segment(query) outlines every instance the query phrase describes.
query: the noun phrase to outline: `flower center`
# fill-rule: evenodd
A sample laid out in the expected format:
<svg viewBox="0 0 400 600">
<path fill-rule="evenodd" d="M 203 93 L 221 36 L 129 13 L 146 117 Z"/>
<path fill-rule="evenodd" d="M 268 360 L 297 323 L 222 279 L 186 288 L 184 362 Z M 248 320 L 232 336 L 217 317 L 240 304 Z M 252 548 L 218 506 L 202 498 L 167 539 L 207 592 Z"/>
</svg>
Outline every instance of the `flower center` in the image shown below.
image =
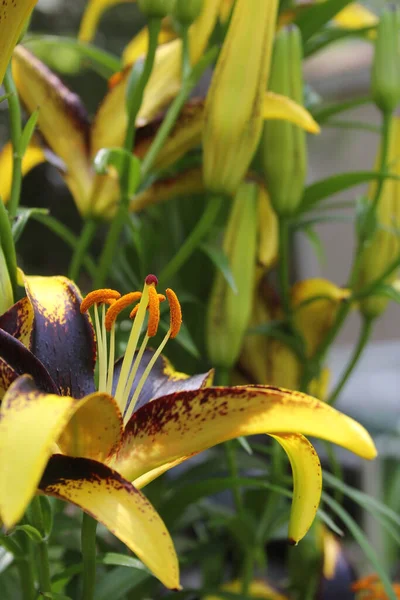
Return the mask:
<svg viewBox="0 0 400 600">
<path fill-rule="evenodd" d="M 157 293 L 156 286 L 158 281 L 155 275 L 147 275 L 142 292 L 136 291 L 121 296 L 118 291 L 107 289 L 96 290 L 88 294 L 82 302 L 81 309 L 82 314 L 93 307 L 98 356 L 99 378 L 99 391 L 112 394 L 113 389 L 115 350 L 115 325 L 118 315 L 129 306 L 135 305 L 131 311 L 130 317 L 133 321 L 114 396 L 124 416 L 125 423 L 129 420 L 134 410 L 137 400 L 150 372 L 169 339 L 177 336 L 181 327 L 182 319 L 180 303 L 175 293 L 170 289 L 166 289 L 166 296 Z M 152 356 L 133 392 L 132 387 L 149 340 L 157 334 L 160 320 L 160 303 L 168 299 L 170 311 L 170 326 L 165 336 L 157 349 Z M 139 346 L 139 340 L 147 317 L 147 327 Z M 101 304 L 101 315 L 98 308 Z M 109 305 L 107 312 L 105 306 Z"/>
</svg>

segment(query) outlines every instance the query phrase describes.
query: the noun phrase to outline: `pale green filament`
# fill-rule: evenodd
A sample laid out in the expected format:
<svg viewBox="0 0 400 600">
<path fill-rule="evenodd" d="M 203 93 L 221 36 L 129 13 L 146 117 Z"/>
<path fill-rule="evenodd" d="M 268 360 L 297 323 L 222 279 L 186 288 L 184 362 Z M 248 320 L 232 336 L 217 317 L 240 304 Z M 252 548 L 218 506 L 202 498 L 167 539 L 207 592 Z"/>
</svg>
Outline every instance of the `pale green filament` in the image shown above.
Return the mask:
<svg viewBox="0 0 400 600">
<path fill-rule="evenodd" d="M 114 374 L 115 349 L 115 323 L 113 323 L 111 328 L 110 335 L 110 340 L 109 359 L 108 368 L 107 385 L 106 390 L 108 394 L 112 395 L 113 380 Z"/>
<path fill-rule="evenodd" d="M 131 370 L 126 386 L 124 393 L 124 397 L 123 401 L 124 411 L 125 412 L 129 409 L 130 405 L 128 403 L 130 392 L 137 372 L 149 339 L 149 335 L 145 334 L 142 343 Z"/>
<path fill-rule="evenodd" d="M 105 326 L 105 316 L 106 308 L 104 302 L 102 306 L 101 322 L 102 332 L 102 336 L 103 356 L 104 358 L 101 370 L 99 372 L 99 386 L 101 391 L 106 391 L 107 387 L 107 353 L 108 355 L 107 348 L 107 334 Z"/>
<path fill-rule="evenodd" d="M 125 354 L 122 365 L 117 387 L 115 395 L 115 399 L 122 412 L 123 410 L 124 404 L 123 404 L 126 385 L 129 375 L 130 369 L 136 350 L 142 326 L 146 316 L 146 312 L 149 294 L 148 293 L 148 285 L 144 284 L 143 293 L 140 301 L 139 306 L 129 338 Z"/>
<path fill-rule="evenodd" d="M 104 346 L 103 341 L 102 330 L 99 317 L 97 304 L 94 305 L 95 326 L 97 342 L 97 346 L 99 374 L 99 391 L 105 391 L 105 380 L 107 361 L 107 352 Z"/>
<path fill-rule="evenodd" d="M 134 393 L 132 397 L 127 411 L 124 418 L 124 424 L 126 424 L 132 416 L 136 402 L 148 376 L 156 361 L 160 355 L 169 339 L 171 332 L 170 328 L 155 353 L 152 358 L 149 362 L 139 381 Z"/>
</svg>

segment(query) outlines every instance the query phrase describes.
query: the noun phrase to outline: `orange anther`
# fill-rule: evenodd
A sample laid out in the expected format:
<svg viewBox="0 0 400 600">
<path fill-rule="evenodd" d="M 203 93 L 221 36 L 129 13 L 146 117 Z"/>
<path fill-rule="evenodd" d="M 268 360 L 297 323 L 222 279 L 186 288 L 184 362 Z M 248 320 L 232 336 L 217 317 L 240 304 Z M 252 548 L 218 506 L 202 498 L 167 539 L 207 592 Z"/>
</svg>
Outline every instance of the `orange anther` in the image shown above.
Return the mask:
<svg viewBox="0 0 400 600">
<path fill-rule="evenodd" d="M 141 299 L 142 293 L 140 292 L 131 292 L 121 297 L 113 304 L 110 307 L 107 311 L 105 319 L 105 326 L 108 332 L 110 331 L 112 326 L 116 319 L 119 313 L 133 303 Z"/>
<path fill-rule="evenodd" d="M 89 308 L 95 304 L 100 304 L 105 303 L 110 304 L 114 301 L 118 300 L 121 296 L 120 292 L 110 289 L 101 289 L 90 292 L 82 301 L 80 308 L 80 311 L 83 315 Z"/>
<path fill-rule="evenodd" d="M 352 591 L 368 590 L 370 587 L 379 583 L 379 578 L 377 574 L 371 574 L 360 579 L 353 583 L 352 583 L 351 587 Z"/>
<path fill-rule="evenodd" d="M 170 336 L 172 339 L 176 337 L 180 330 L 182 322 L 182 313 L 180 304 L 178 298 L 173 290 L 168 288 L 166 291 L 166 295 L 169 303 L 170 309 Z"/>
<path fill-rule="evenodd" d="M 160 318 L 160 302 L 155 286 L 151 285 L 148 290 L 149 296 L 149 301 L 148 305 L 149 315 L 147 331 L 147 335 L 150 337 L 154 337 L 156 334 L 158 329 Z"/>
<path fill-rule="evenodd" d="M 131 320 L 135 318 L 139 308 L 139 304 L 132 309 L 132 310 L 129 316 L 130 316 Z M 160 302 L 164 302 L 166 299 L 166 297 L 162 294 L 157 294 L 158 298 Z M 147 307 L 148 310 L 149 306 L 149 304 Z"/>
</svg>

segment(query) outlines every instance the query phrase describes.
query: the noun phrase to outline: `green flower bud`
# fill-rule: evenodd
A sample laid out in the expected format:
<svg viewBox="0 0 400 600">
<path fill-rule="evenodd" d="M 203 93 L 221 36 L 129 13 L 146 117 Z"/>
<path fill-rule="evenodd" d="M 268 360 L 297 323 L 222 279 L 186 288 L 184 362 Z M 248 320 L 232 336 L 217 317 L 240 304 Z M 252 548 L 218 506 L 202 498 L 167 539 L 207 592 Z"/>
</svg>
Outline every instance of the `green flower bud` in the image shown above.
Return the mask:
<svg viewBox="0 0 400 600">
<path fill-rule="evenodd" d="M 306 135 L 303 129 L 284 120 L 266 121 L 261 140 L 259 158 L 273 208 L 279 216 L 292 216 L 298 208 L 302 197 L 307 169 L 307 158 Z M 270 91 L 286 96 L 302 105 L 303 101 L 302 50 L 301 35 L 299 29 L 293 25 L 282 30 L 276 37 L 273 53 L 270 77 L 268 87 Z"/>
<path fill-rule="evenodd" d="M 149 18 L 163 18 L 171 13 L 175 2 L 175 0 L 138 0 L 138 4 L 139 8 L 144 15 Z"/>
<path fill-rule="evenodd" d="M 175 3 L 173 11 L 173 15 L 182 25 L 189 26 L 197 19 L 201 12 L 203 7 L 203 0 L 175 0 Z"/>
<path fill-rule="evenodd" d="M 223 250 L 229 262 L 236 289 L 229 285 L 221 271 L 217 272 L 212 288 L 208 307 L 206 335 L 208 354 L 212 364 L 217 367 L 231 369 L 238 359 L 246 330 L 248 326 L 252 307 L 257 247 L 258 193 L 257 185 L 253 183 L 243 183 L 239 188 L 234 200 L 225 233 L 223 244 Z"/>
<path fill-rule="evenodd" d="M 376 104 L 381 111 L 392 113 L 400 101 L 400 9 L 394 6 L 389 6 L 384 9 L 378 24 L 372 75 L 372 96 Z"/>
</svg>

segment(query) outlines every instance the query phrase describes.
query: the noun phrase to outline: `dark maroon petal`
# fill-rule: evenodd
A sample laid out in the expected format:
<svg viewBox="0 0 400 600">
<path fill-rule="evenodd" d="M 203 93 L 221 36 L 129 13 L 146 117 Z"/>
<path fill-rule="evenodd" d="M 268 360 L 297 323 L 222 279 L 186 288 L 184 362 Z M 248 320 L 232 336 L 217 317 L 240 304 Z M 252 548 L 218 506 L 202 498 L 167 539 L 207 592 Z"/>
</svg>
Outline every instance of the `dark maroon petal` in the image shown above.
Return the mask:
<svg viewBox="0 0 400 600">
<path fill-rule="evenodd" d="M 0 329 L 2 329 L 23 343 L 30 349 L 31 344 L 33 321 L 33 310 L 29 299 L 25 297 L 15 304 L 6 312 L 0 316 Z"/>
<path fill-rule="evenodd" d="M 190 376 L 175 371 L 168 359 L 161 355 L 156 361 L 146 381 L 135 406 L 135 411 L 142 407 L 150 401 L 160 397 L 180 391 L 187 391 L 196 390 L 211 384 L 212 372 Z M 148 348 L 143 356 L 130 393 L 133 394 L 142 375 L 153 355 L 154 351 Z M 113 394 L 115 391 L 122 364 L 122 358 L 115 365 L 113 388 Z"/>
</svg>

